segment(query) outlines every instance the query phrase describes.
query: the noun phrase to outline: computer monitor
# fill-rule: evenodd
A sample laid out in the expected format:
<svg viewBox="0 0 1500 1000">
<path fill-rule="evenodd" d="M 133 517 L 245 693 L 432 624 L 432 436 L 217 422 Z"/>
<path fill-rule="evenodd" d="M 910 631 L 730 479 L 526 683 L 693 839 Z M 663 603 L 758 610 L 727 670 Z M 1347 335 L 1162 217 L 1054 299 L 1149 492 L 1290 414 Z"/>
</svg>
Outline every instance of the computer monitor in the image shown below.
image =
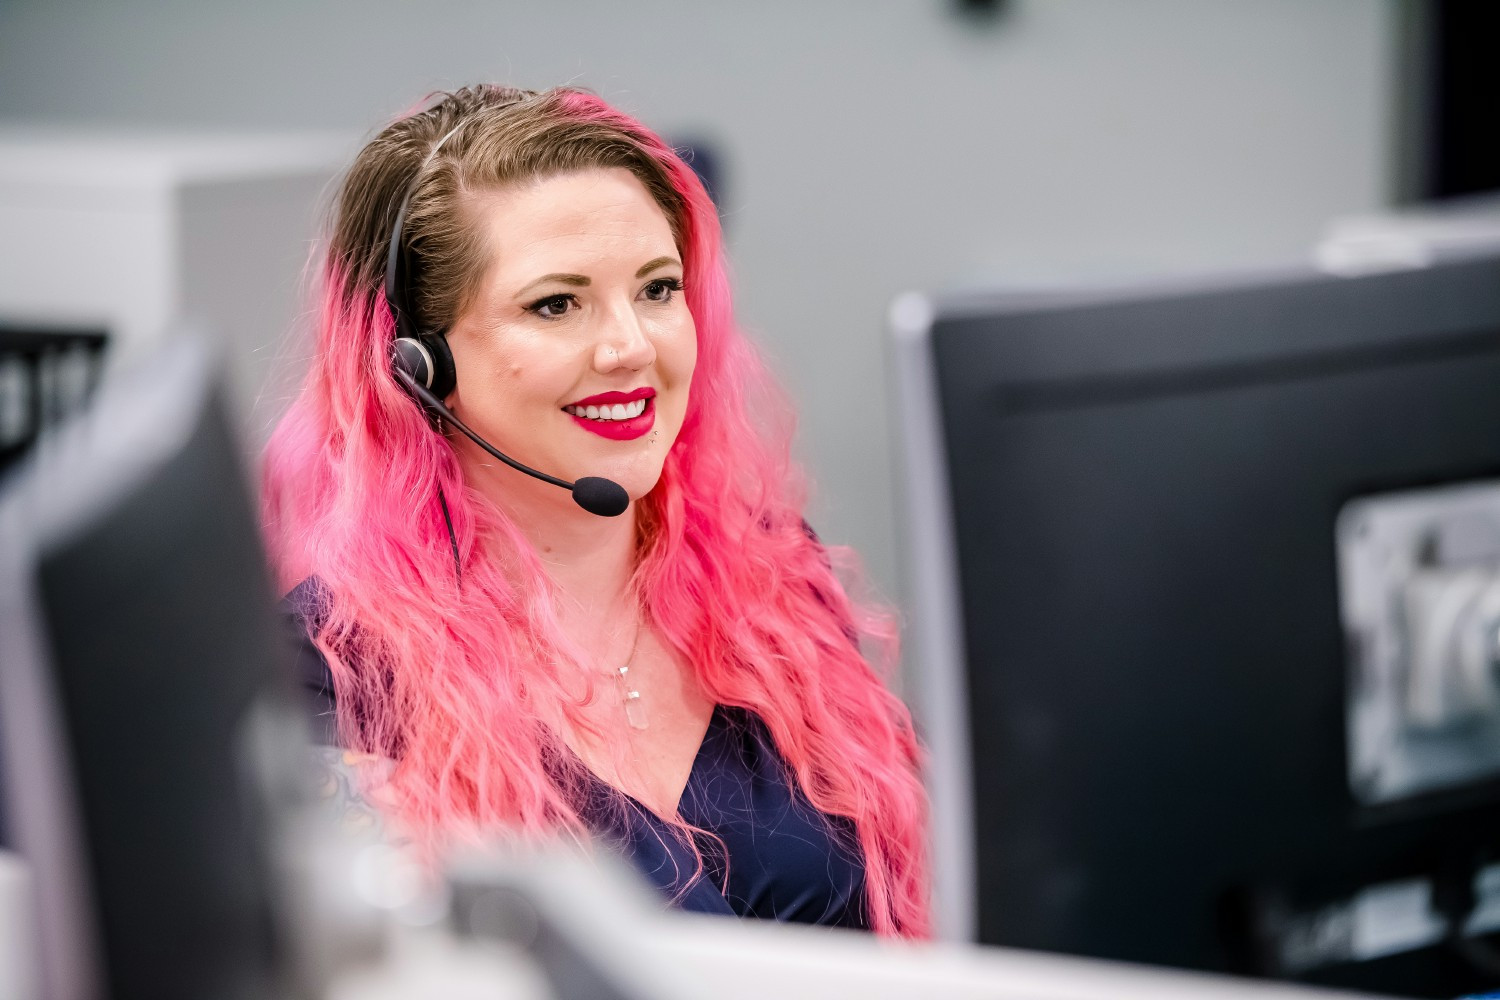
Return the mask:
<svg viewBox="0 0 1500 1000">
<path fill-rule="evenodd" d="M 82 406 L 95 386 L 103 366 L 108 337 L 102 330 L 21 324 L 0 318 L 0 474 L 22 457 L 46 428 Z"/>
<path fill-rule="evenodd" d="M 940 923 L 951 937 L 1198 969 L 1243 972 L 1418 995 L 1454 995 L 1500 982 L 1470 934 L 1461 949 L 1446 948 L 1434 893 L 1455 913 L 1472 909 L 1468 931 L 1498 928 L 1500 805 L 1500 533 L 1500 242 L 1427 255 L 1425 266 L 1343 277 L 1304 267 L 1180 282 L 1032 294 L 907 296 L 893 306 L 893 366 L 904 464 L 907 595 L 919 716 L 931 750 Z"/>
<path fill-rule="evenodd" d="M 130 376 L 106 387 L 82 418 L 48 435 L 9 480 L 0 507 L 0 809 L 6 820 L 5 843 L 24 857 L 35 876 L 44 996 L 52 1000 L 112 997 L 270 997 L 274 972 L 271 884 L 244 755 L 259 707 L 276 704 L 285 666 L 252 508 L 213 368 L 192 342 L 177 342 Z"/>
</svg>

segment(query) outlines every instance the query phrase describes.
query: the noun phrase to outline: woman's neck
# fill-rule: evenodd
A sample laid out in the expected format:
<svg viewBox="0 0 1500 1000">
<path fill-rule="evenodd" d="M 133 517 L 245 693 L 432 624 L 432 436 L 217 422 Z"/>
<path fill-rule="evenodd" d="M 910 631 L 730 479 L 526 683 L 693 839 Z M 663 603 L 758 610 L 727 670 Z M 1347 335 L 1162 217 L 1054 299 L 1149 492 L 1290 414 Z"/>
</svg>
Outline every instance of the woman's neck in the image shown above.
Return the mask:
<svg viewBox="0 0 1500 1000">
<path fill-rule="evenodd" d="M 565 522 L 519 526 L 532 542 L 550 577 L 572 607 L 561 607 L 558 612 L 566 619 L 576 612 L 597 622 L 616 619 L 623 602 L 636 562 L 636 509 L 634 503 L 622 516 L 605 519 L 580 510 Z"/>
<path fill-rule="evenodd" d="M 492 493 L 492 498 L 532 544 L 548 573 L 566 600 L 558 610 L 562 618 L 600 623 L 617 618 L 635 566 L 637 537 L 637 505 L 633 502 L 623 515 L 604 518 L 581 509 L 562 490 L 528 479 L 521 488 Z"/>
</svg>

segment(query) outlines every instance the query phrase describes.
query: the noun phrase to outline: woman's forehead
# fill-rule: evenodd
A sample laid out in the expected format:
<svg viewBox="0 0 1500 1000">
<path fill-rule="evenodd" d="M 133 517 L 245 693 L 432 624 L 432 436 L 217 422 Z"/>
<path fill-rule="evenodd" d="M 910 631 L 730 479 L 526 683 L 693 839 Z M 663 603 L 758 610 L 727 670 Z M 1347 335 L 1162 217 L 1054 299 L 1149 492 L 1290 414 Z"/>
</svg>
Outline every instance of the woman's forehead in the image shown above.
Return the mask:
<svg viewBox="0 0 1500 1000">
<path fill-rule="evenodd" d="M 589 265 L 593 267 L 619 266 L 631 268 L 662 255 L 676 255 L 675 241 L 667 217 L 636 176 L 620 167 L 561 174 L 477 194 L 472 207 L 489 254 L 491 277 L 521 276 L 533 271 Z"/>
</svg>

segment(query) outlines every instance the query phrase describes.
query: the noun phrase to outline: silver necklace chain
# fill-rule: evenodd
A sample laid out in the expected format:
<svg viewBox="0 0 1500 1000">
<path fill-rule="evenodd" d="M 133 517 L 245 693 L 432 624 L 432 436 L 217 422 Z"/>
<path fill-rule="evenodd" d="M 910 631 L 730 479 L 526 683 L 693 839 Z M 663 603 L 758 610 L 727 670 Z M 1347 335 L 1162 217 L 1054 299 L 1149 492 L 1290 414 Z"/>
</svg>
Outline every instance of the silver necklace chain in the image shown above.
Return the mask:
<svg viewBox="0 0 1500 1000">
<path fill-rule="evenodd" d="M 641 620 L 638 612 L 636 619 L 636 627 L 630 650 L 623 665 L 616 668 L 615 672 L 621 691 L 627 721 L 634 730 L 646 730 L 649 724 L 642 698 L 641 693 L 630 674 L 631 667 L 637 651 L 642 628 Z"/>
</svg>

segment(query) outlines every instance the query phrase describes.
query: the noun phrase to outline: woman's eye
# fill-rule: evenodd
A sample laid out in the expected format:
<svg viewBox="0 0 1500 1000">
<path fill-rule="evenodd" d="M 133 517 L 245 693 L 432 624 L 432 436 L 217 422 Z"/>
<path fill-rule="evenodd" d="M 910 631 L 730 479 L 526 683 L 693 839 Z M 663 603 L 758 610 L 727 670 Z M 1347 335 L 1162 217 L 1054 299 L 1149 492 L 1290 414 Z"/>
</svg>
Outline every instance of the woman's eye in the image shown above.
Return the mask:
<svg viewBox="0 0 1500 1000">
<path fill-rule="evenodd" d="M 664 278 L 651 281 L 642 292 L 648 300 L 658 302 L 666 302 L 671 300 L 673 294 L 682 291 L 682 284 L 680 280 L 673 278 Z"/>
<path fill-rule="evenodd" d="M 533 303 L 528 307 L 530 311 L 543 318 L 551 319 L 561 317 L 575 304 L 573 295 L 560 294 L 541 299 Z"/>
</svg>

